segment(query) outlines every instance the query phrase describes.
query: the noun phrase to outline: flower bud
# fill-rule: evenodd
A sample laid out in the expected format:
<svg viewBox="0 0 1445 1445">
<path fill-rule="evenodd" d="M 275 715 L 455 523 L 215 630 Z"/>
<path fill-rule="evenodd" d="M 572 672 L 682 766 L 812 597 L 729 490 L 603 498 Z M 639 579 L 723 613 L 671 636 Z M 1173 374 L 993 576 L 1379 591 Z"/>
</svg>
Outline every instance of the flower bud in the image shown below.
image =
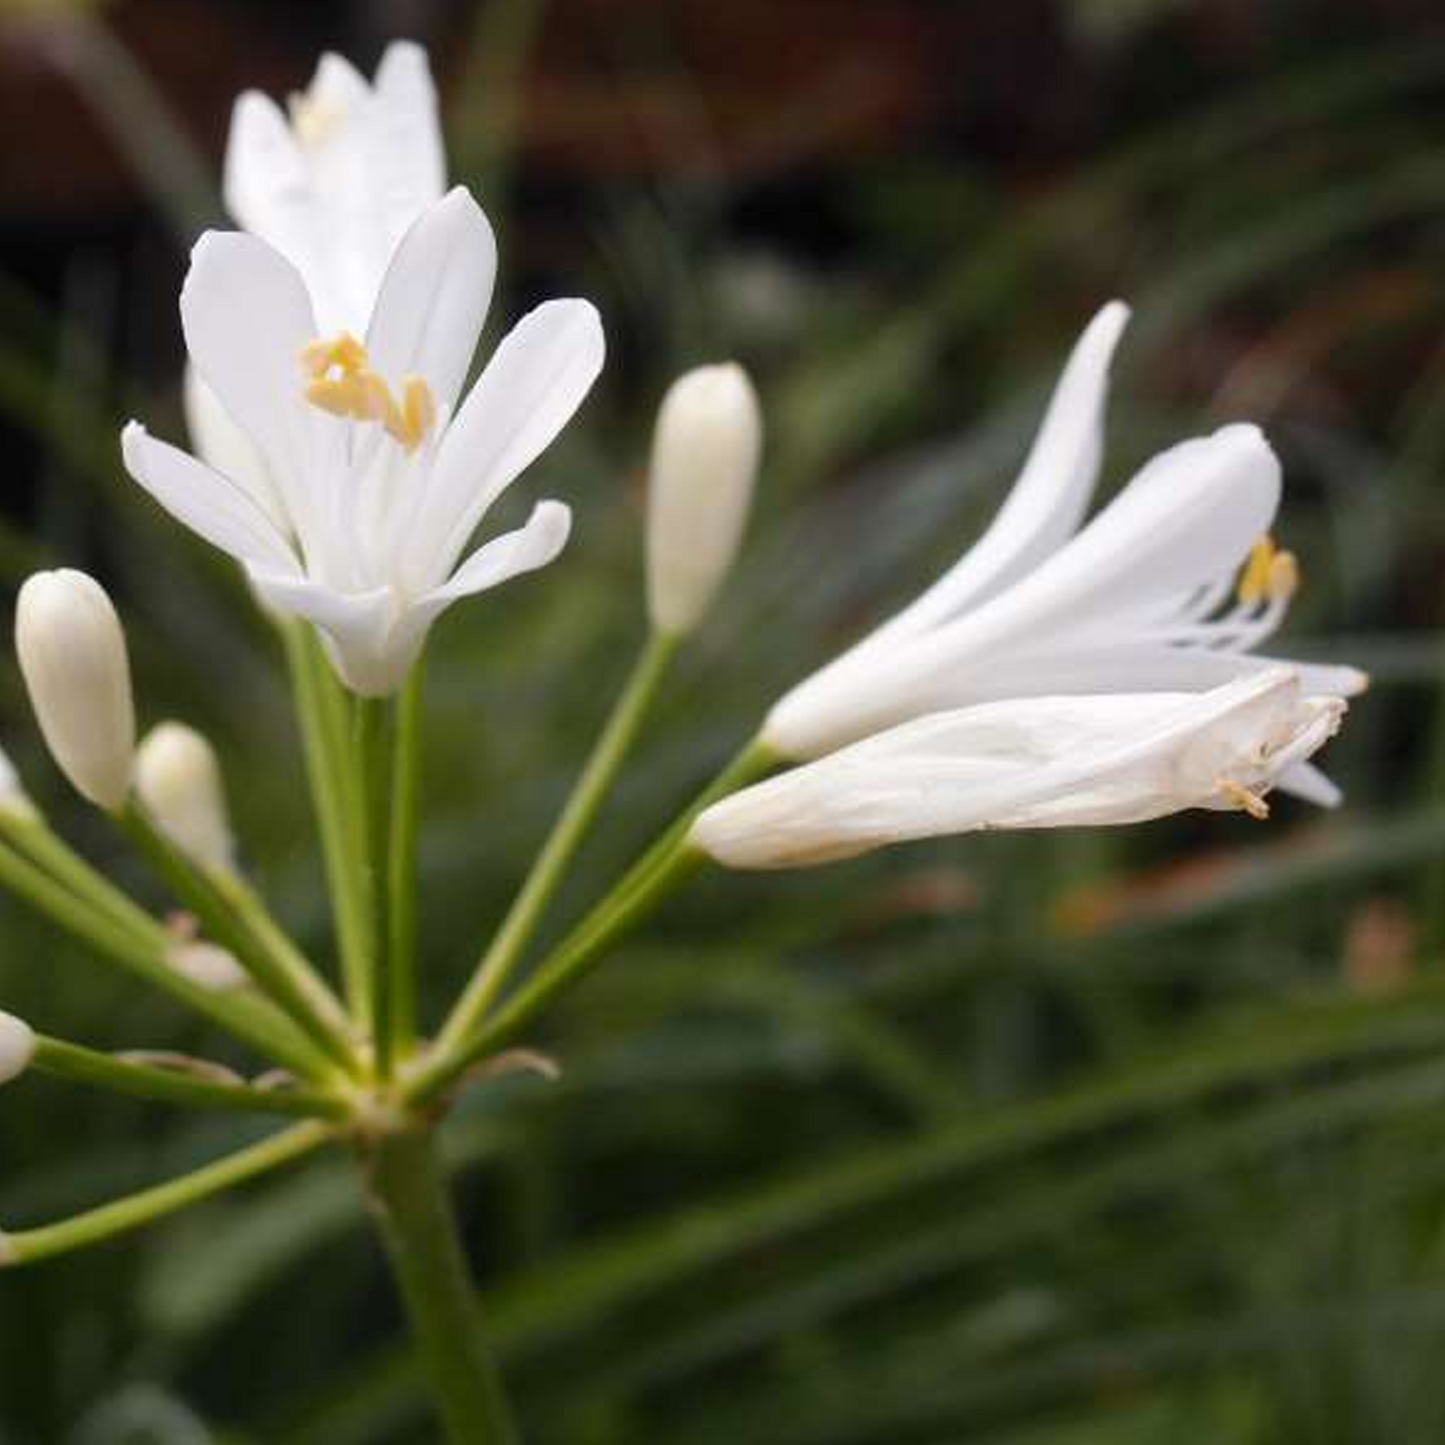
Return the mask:
<svg viewBox="0 0 1445 1445">
<path fill-rule="evenodd" d="M 159 724 L 144 737 L 136 756 L 135 786 L 140 799 L 164 833 L 191 861 L 203 867 L 230 870 L 234 865 L 234 847 L 219 764 L 210 743 L 199 732 L 182 724 L 170 721 Z"/>
<path fill-rule="evenodd" d="M 39 817 L 38 811 L 24 789 L 18 773 L 7 755 L 0 749 L 0 812 L 14 819 L 34 820 Z"/>
<path fill-rule="evenodd" d="M 20 665 L 39 725 L 56 763 L 83 796 L 110 812 L 119 809 L 129 793 L 134 761 L 135 724 L 128 656 L 120 621 L 107 594 L 93 578 L 74 569 L 35 573 L 23 585 L 18 598 L 15 632 Z"/>
<path fill-rule="evenodd" d="M 234 955 L 218 945 L 202 940 L 175 943 L 166 956 L 172 967 L 190 982 L 210 992 L 221 993 L 229 992 L 248 986 L 250 977 Z"/>
<path fill-rule="evenodd" d="M 22 1074 L 29 1066 L 35 1054 L 36 1042 L 34 1034 L 28 1024 L 12 1015 L 0 1011 L 0 1084 L 7 1083 Z"/>
<path fill-rule="evenodd" d="M 701 620 L 734 559 L 747 519 L 761 448 L 762 424 L 756 395 L 745 371 L 734 363 L 701 367 L 683 375 L 670 388 L 658 413 L 651 461 L 647 551 L 649 612 L 654 626 L 671 634 L 687 633 Z"/>
</svg>

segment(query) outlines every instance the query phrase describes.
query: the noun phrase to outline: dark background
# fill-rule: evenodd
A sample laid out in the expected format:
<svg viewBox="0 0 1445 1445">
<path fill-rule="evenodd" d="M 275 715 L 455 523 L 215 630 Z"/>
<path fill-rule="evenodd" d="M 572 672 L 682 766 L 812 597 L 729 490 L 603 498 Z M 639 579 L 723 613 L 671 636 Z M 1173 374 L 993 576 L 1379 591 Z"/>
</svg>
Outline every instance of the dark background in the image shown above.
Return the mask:
<svg viewBox="0 0 1445 1445">
<path fill-rule="evenodd" d="M 1087 0 L 992 5 L 895 0 L 544 0 L 350 5 L 131 0 L 99 8 L 0 6 L 0 578 L 8 595 L 31 568 L 64 562 L 96 571 L 126 614 L 144 719 L 181 715 L 216 738 L 251 868 L 295 930 L 324 952 L 327 930 L 288 703 L 271 641 L 227 565 L 159 515 L 120 472 L 115 434 L 128 414 L 179 435 L 177 293 L 191 237 L 210 223 L 229 108 L 240 88 L 298 89 L 328 45 L 369 69 L 391 35 L 427 41 L 445 102 L 453 176 L 474 187 L 498 227 L 503 262 L 494 332 L 541 296 L 584 293 L 604 310 L 611 362 L 579 422 L 516 491 L 570 500 L 579 526 L 557 567 L 449 616 L 434 644 L 423 928 L 434 1017 L 508 899 L 641 640 L 642 459 L 656 398 L 682 366 L 734 355 L 755 374 L 769 422 L 768 461 L 747 551 L 715 617 L 694 643 L 560 909 L 570 917 L 742 738 L 777 692 L 922 585 L 976 533 L 1015 470 L 1056 366 L 1096 305 L 1116 293 L 1136 305 L 1111 404 L 1109 485 L 1169 441 L 1244 417 L 1264 424 L 1287 467 L 1281 536 L 1306 575 L 1284 650 L 1362 664 L 1376 677 L 1328 759 L 1350 802 L 1330 818 L 1283 801 L 1269 826 L 1201 814 L 1125 831 L 951 840 L 795 877 L 705 878 L 538 1031 L 567 1070 L 560 1085 L 518 1079 L 474 1092 L 453 1125 L 469 1236 L 533 1439 L 570 1445 L 1292 1442 L 1434 1444 L 1445 1430 L 1444 871 L 1440 456 L 1445 435 L 1445 12 L 1426 0 Z M 0 1282 L 0 1442 L 423 1442 L 386 1285 L 342 1159 L 285 1174 L 146 1233 Z M 51 1219 L 184 1169 L 251 1136 L 247 1130 L 27 1078 L 0 1096 L 0 1223 Z M 222 1048 L 11 907 L 0 916 L 0 1001 L 41 1028 L 101 1047 Z M 13 671 L 0 674 L 0 738 L 59 827 L 156 904 L 123 846 L 69 797 L 41 754 Z"/>
</svg>

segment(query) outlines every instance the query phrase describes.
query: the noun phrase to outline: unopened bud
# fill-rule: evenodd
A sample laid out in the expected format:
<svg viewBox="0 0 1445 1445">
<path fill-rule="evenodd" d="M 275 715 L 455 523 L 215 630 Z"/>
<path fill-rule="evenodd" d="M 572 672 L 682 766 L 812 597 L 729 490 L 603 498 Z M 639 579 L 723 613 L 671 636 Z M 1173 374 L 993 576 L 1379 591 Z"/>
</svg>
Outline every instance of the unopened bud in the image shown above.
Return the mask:
<svg viewBox="0 0 1445 1445">
<path fill-rule="evenodd" d="M 7 1083 L 25 1072 L 34 1057 L 36 1046 L 35 1036 L 30 1026 L 20 1019 L 0 1011 L 0 1084 Z"/>
<path fill-rule="evenodd" d="M 761 448 L 762 426 L 757 397 L 745 371 L 734 363 L 702 367 L 684 374 L 671 386 L 660 408 L 653 442 L 648 503 L 648 597 L 650 616 L 657 629 L 676 634 L 688 632 L 700 621 L 734 560 L 747 519 Z"/>
<path fill-rule="evenodd" d="M 202 734 L 179 722 L 163 722 L 148 733 L 141 743 L 136 759 L 135 786 L 140 799 L 164 833 L 191 861 L 204 867 L 230 870 L 234 864 L 234 847 L 220 769 L 214 750 Z"/>
<path fill-rule="evenodd" d="M 188 942 L 179 942 L 173 945 L 167 956 L 172 967 L 190 982 L 210 992 L 221 993 L 233 991 L 248 986 L 251 978 L 233 954 L 218 945 L 202 940 Z"/>
<path fill-rule="evenodd" d="M 39 725 L 56 763 L 81 794 L 107 811 L 118 811 L 129 793 L 134 762 L 135 723 L 128 655 L 120 621 L 107 594 L 93 578 L 74 569 L 35 573 L 22 586 L 17 603 L 15 634 L 20 666 Z"/>
<path fill-rule="evenodd" d="M 8 756 L 0 749 L 0 813 L 14 819 L 34 820 L 40 815 L 24 789 L 18 773 Z"/>
</svg>

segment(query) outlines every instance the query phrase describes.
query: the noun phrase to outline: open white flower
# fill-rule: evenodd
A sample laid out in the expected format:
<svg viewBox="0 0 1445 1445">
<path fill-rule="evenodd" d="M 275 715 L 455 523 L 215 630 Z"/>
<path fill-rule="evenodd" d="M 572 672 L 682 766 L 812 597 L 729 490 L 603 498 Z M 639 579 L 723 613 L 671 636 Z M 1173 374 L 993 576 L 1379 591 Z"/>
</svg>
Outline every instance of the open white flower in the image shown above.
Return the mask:
<svg viewBox="0 0 1445 1445">
<path fill-rule="evenodd" d="M 1266 817 L 1265 794 L 1336 732 L 1347 704 L 1338 697 L 1304 695 L 1297 672 L 1278 666 L 1201 693 L 1155 693 L 1033 698 L 987 703 L 914 720 L 750 788 L 706 809 L 693 825 L 691 840 L 722 864 L 738 868 L 782 868 L 850 857 L 889 843 L 989 829 L 1121 824 L 1144 821 L 1188 808 L 1239 810 Z"/>
<path fill-rule="evenodd" d="M 407 233 L 386 272 L 363 342 L 349 332 L 324 334 L 302 276 L 276 249 L 253 235 L 210 232 L 196 245 L 180 304 L 187 344 L 196 371 L 259 457 L 225 475 L 130 423 L 122 446 L 128 471 L 174 516 L 243 563 L 257 592 L 270 607 L 311 620 L 321 629 L 344 681 L 363 695 L 385 695 L 400 686 L 434 619 L 452 602 L 552 561 L 566 541 L 571 514 L 560 502 L 539 503 L 525 527 L 493 539 L 462 560 L 470 539 L 491 504 L 557 435 L 583 400 L 602 365 L 605 344 L 596 310 L 581 299 L 547 302 L 531 312 L 505 337 L 466 399 L 458 401 L 488 306 L 495 272 L 495 249 L 489 224 L 466 190 L 455 189 L 423 214 Z"/>
<path fill-rule="evenodd" d="M 1025 696 L 1205 690 L 1272 665 L 1271 660 L 1246 655 L 1279 627 L 1298 578 L 1293 557 L 1275 551 L 1267 536 L 1280 500 L 1279 463 L 1258 428 L 1238 424 L 1176 446 L 1150 461 L 1105 509 L 1076 534 L 1098 474 L 1109 361 L 1128 314 L 1113 302 L 1089 326 L 1064 371 L 1023 473 L 993 524 L 958 563 L 909 607 L 780 699 L 766 721 L 763 737 L 780 755 L 809 759 L 914 717 L 978 702 Z M 1300 665 L 1306 692 L 1344 696 L 1362 691 L 1367 679 L 1353 668 Z M 1301 769 L 1283 784 L 1323 801 L 1333 789 L 1313 770 Z"/>
<path fill-rule="evenodd" d="M 399 243 L 416 220 L 442 197 L 447 179 L 435 92 L 425 51 L 413 42 L 395 42 L 387 48 L 371 85 L 342 56 L 324 54 L 308 89 L 289 98 L 289 117 L 269 97 L 252 90 L 241 95 L 234 106 L 225 162 L 224 194 L 227 207 L 241 228 L 268 241 L 300 271 L 310 291 L 321 335 L 364 331 L 385 272 Z"/>
</svg>

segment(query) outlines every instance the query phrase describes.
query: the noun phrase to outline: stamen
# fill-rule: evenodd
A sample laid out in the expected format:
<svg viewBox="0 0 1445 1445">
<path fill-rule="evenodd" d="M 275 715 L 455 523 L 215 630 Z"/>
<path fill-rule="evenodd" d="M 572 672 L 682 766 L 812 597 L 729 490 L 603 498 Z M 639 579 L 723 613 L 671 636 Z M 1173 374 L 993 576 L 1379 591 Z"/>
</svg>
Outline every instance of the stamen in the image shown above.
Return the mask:
<svg viewBox="0 0 1445 1445">
<path fill-rule="evenodd" d="M 345 331 L 331 340 L 318 339 L 308 343 L 299 355 L 302 368 L 308 379 L 303 392 L 307 400 L 330 414 L 355 420 L 380 422 L 388 433 L 411 454 L 435 426 L 437 407 L 426 379 L 412 374 L 403 379 L 400 404 L 383 376 L 371 369 L 365 345 Z"/>
<path fill-rule="evenodd" d="M 1270 600 L 1276 602 L 1288 601 L 1298 589 L 1300 582 L 1300 570 L 1297 558 L 1292 552 L 1280 550 L 1271 560 L 1267 583 L 1267 590 Z"/>
<path fill-rule="evenodd" d="M 1277 554 L 1273 539 L 1266 534 L 1254 543 L 1240 577 L 1237 592 L 1239 602 L 1245 605 L 1253 605 L 1264 599 L 1268 592 L 1272 566 Z"/>
<path fill-rule="evenodd" d="M 436 416 L 436 407 L 434 398 L 428 383 L 420 376 L 412 374 L 405 377 L 402 384 L 402 403 L 401 410 L 402 434 L 397 437 L 409 451 L 415 448 L 435 426 Z"/>
<path fill-rule="evenodd" d="M 346 109 L 333 102 L 323 102 L 301 92 L 293 92 L 288 98 L 288 108 L 293 131 L 299 143 L 306 149 L 315 149 L 325 142 L 345 119 Z"/>
<path fill-rule="evenodd" d="M 1264 797 L 1241 784 L 1228 778 L 1222 777 L 1216 780 L 1216 784 L 1223 797 L 1256 820 L 1266 820 L 1270 815 L 1269 806 Z"/>
</svg>

